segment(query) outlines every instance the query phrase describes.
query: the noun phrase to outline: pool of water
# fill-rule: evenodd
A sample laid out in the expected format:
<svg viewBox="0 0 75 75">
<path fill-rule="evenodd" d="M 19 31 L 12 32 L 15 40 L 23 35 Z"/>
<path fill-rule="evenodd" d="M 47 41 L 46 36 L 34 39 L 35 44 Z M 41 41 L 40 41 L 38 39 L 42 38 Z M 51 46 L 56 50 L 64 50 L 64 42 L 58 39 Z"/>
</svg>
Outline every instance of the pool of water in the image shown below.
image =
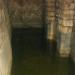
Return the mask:
<svg viewBox="0 0 75 75">
<path fill-rule="evenodd" d="M 52 56 L 50 52 L 52 52 L 48 50 L 44 47 L 43 46 L 46 46 L 44 45 L 42 46 L 42 34 L 41 30 L 35 29 L 30 29 L 32 30 L 28 29 L 27 30 L 15 29 L 17 30 L 13 30 L 12 44 L 13 52 L 13 62 L 12 71 L 11 75 L 75 75 L 74 71 L 74 69 L 75 71 L 74 66 L 70 58 L 61 58 L 55 55 Z M 54 51 L 52 47 L 50 50 Z"/>
</svg>

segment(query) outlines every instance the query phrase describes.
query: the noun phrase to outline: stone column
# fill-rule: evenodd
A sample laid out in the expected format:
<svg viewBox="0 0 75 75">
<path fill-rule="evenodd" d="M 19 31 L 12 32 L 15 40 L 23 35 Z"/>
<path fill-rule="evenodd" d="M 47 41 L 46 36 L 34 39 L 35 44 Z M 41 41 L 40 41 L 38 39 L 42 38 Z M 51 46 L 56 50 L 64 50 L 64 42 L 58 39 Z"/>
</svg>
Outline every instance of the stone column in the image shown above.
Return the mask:
<svg viewBox="0 0 75 75">
<path fill-rule="evenodd" d="M 4 0 L 0 0 L 0 75 L 10 75 L 11 68 L 12 60 L 12 54 L 11 49 L 12 51 L 11 47 L 11 43 L 10 40 L 11 42 L 11 38 L 10 31 L 11 33 L 10 26 L 9 19 L 6 7 L 4 3 Z"/>
<path fill-rule="evenodd" d="M 58 0 L 58 5 L 61 5 L 59 6 L 58 7 L 58 11 L 59 9 L 58 13 L 57 18 L 58 16 L 58 33 L 57 40 L 58 48 L 58 52 L 61 57 L 68 57 L 70 54 L 71 48 L 70 44 L 71 46 L 71 37 L 72 31 L 73 21 L 74 9 L 74 5 L 73 0 Z M 60 12 L 59 13 L 59 11 L 60 11 Z"/>
<path fill-rule="evenodd" d="M 56 14 L 55 3 L 56 0 L 48 0 L 48 9 L 47 7 L 48 11 L 47 18 L 48 23 L 47 21 L 48 24 L 47 29 L 47 39 L 50 40 L 55 40 L 56 36 L 55 38 L 56 34 L 56 17 L 55 19 Z"/>
</svg>

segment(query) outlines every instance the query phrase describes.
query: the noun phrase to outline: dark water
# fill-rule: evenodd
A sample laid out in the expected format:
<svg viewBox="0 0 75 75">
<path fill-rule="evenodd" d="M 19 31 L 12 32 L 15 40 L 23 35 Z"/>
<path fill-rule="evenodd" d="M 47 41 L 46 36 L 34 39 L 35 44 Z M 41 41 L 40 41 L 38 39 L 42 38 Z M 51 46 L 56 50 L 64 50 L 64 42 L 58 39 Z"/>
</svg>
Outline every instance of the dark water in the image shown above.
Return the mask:
<svg viewBox="0 0 75 75">
<path fill-rule="evenodd" d="M 66 58 L 64 59 L 57 57 L 55 51 L 56 53 L 56 42 L 53 41 L 53 43 L 51 40 L 50 44 L 47 41 L 47 44 L 44 37 L 43 39 L 43 36 L 42 29 L 32 28 L 28 29 L 30 28 L 26 29 L 14 29 L 13 32 L 12 39 L 13 55 L 13 61 L 12 74 L 10 75 L 75 75 L 74 70 L 74 66 L 72 61 L 70 60 L 72 59 Z M 51 46 L 47 46 L 49 47 L 46 46 L 49 45 Z M 50 51 L 49 49 L 50 47 Z"/>
</svg>

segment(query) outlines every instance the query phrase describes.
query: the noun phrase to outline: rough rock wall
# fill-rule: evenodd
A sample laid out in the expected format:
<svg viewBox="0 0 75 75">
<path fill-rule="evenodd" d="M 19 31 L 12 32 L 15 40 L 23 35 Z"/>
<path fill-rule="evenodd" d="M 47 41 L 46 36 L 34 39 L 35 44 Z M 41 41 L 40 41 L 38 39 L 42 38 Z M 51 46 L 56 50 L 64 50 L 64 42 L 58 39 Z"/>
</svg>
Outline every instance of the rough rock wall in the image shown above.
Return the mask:
<svg viewBox="0 0 75 75">
<path fill-rule="evenodd" d="M 0 75 L 10 75 L 11 65 L 12 62 L 11 61 L 12 57 L 11 59 L 12 56 L 11 51 L 11 46 L 10 39 L 11 41 L 10 37 L 11 39 L 10 32 L 11 32 L 10 29 L 10 25 L 8 16 L 6 7 L 4 1 L 5 0 L 0 0 Z"/>
<path fill-rule="evenodd" d="M 11 21 L 13 25 L 13 27 L 42 27 L 42 5 L 43 1 L 42 3 L 43 0 L 7 0 L 9 1 L 8 4 L 9 10 Z"/>
</svg>

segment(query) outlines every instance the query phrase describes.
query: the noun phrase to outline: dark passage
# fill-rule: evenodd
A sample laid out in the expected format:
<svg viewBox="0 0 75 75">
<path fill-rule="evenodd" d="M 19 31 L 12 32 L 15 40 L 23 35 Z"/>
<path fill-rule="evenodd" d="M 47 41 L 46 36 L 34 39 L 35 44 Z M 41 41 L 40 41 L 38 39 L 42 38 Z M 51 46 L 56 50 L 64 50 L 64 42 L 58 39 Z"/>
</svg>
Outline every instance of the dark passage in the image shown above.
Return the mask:
<svg viewBox="0 0 75 75">
<path fill-rule="evenodd" d="M 48 42 L 47 43 L 44 37 L 44 34 L 42 32 L 42 27 L 41 29 L 35 28 L 27 28 L 25 29 L 13 29 L 12 38 L 13 55 L 13 64 L 12 71 L 12 75 L 72 75 L 74 74 L 73 71 L 74 73 L 73 68 L 72 63 L 70 59 L 61 59 L 58 57 L 57 57 L 55 52 L 57 51 L 53 49 L 56 49 L 56 43 L 53 41 L 49 42 L 51 43 L 49 45 Z M 50 46 L 50 51 L 49 49 Z"/>
</svg>

